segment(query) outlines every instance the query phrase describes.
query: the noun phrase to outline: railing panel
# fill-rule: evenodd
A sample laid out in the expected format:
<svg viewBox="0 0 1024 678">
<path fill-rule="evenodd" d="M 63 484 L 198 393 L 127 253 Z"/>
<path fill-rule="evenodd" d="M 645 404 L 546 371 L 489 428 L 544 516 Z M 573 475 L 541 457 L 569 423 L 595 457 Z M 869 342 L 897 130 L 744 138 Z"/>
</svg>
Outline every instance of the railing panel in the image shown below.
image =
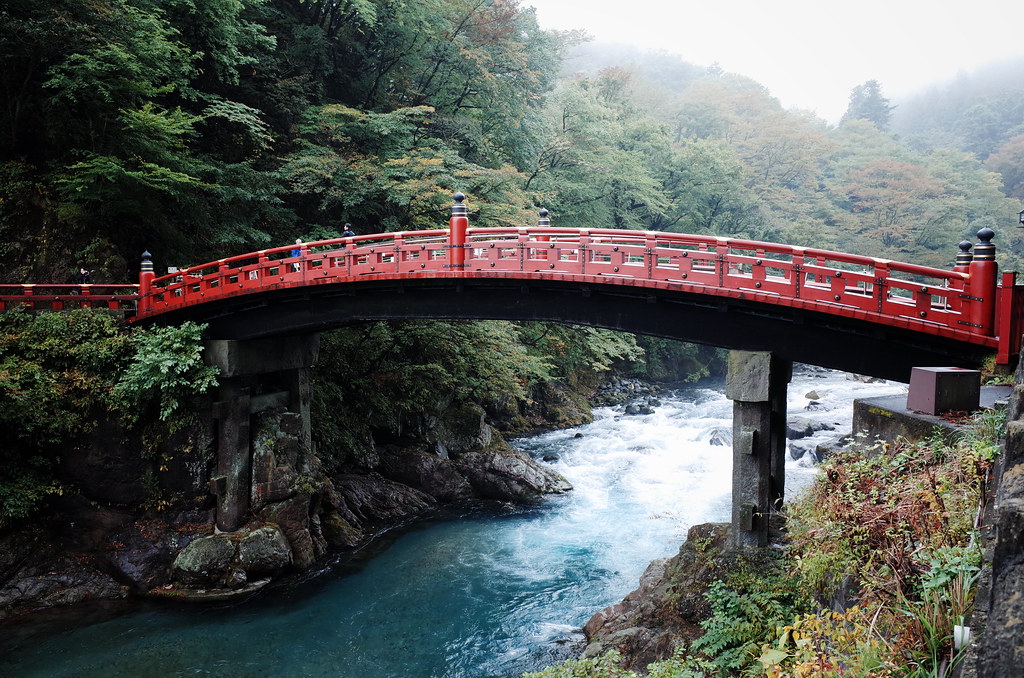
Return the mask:
<svg viewBox="0 0 1024 678">
<path fill-rule="evenodd" d="M 0 289 L 0 310 L 12 310 L 19 308 L 31 311 L 57 311 L 87 308 L 130 311 L 134 309 L 138 296 L 138 284 L 88 284 L 84 285 L 64 284 L 1 284 Z"/>
</svg>

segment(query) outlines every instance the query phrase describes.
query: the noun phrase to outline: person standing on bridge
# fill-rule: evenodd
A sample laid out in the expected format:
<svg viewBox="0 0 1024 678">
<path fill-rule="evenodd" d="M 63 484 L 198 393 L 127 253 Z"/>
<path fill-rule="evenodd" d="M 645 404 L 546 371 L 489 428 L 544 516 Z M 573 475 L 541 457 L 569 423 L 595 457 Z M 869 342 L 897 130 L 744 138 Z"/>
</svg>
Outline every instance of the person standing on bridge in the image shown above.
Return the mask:
<svg viewBox="0 0 1024 678">
<path fill-rule="evenodd" d="M 79 272 L 75 275 L 74 282 L 79 285 L 89 284 L 92 272 L 80 266 Z"/>
<path fill-rule="evenodd" d="M 350 223 L 345 223 L 343 232 L 341 233 L 341 237 L 351 237 L 356 235 L 352 229 Z"/>
<path fill-rule="evenodd" d="M 302 256 L 302 248 L 301 250 L 302 238 L 297 238 L 295 242 L 296 248 L 291 250 L 290 255 L 293 259 Z M 301 270 L 301 266 L 299 262 L 294 262 L 291 264 L 293 272 L 297 272 Z"/>
</svg>

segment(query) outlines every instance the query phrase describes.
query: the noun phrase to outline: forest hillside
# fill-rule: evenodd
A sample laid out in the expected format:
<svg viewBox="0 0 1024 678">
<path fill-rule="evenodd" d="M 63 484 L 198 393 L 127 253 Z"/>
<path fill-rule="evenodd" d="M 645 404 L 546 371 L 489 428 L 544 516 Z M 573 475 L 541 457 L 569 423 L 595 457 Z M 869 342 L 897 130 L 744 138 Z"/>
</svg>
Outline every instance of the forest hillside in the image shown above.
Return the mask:
<svg viewBox="0 0 1024 678">
<path fill-rule="evenodd" d="M 690 64 L 673 55 L 586 44 L 578 33 L 541 30 L 529 3 L 516 0 L 433 0 L 416 3 L 376 0 L 10 0 L 0 11 L 0 79 L 6 104 L 0 110 L 0 275 L 4 281 L 66 282 L 77 264 L 96 270 L 94 282 L 131 280 L 139 253 L 148 248 L 159 265 L 184 265 L 291 241 L 337 235 L 346 221 L 360 233 L 438 227 L 455 190 L 468 194 L 473 225 L 534 224 L 538 207 L 550 208 L 554 225 L 627 228 L 720 234 L 819 246 L 937 266 L 950 266 L 958 242 L 985 226 L 995 229 L 1004 265 L 1016 266 L 1022 249 L 1013 227 L 1024 196 L 1024 121 L 1021 70 L 1008 63 L 892 106 L 875 80 L 854 89 L 847 114 L 836 127 L 801 111 L 784 110 L 763 86 L 741 75 Z"/>
</svg>

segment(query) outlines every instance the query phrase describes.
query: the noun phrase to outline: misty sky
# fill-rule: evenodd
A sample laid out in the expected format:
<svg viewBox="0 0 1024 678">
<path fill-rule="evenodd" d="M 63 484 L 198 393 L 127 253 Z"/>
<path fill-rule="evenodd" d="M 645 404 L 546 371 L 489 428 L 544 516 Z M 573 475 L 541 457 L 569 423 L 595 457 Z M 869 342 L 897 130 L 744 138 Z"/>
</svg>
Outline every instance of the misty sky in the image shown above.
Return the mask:
<svg viewBox="0 0 1024 678">
<path fill-rule="evenodd" d="M 523 7 L 535 6 L 540 26 L 546 29 L 582 28 L 601 42 L 619 42 L 679 54 L 687 61 L 704 66 L 717 62 L 726 70 L 751 77 L 767 87 L 787 107 L 810 109 L 833 124 L 845 112 L 852 88 L 872 78 L 880 82 L 884 96 L 894 99 L 945 81 L 978 66 L 1024 54 L 1024 0 L 864 0 L 841 2 L 822 0 L 520 0 Z"/>
</svg>

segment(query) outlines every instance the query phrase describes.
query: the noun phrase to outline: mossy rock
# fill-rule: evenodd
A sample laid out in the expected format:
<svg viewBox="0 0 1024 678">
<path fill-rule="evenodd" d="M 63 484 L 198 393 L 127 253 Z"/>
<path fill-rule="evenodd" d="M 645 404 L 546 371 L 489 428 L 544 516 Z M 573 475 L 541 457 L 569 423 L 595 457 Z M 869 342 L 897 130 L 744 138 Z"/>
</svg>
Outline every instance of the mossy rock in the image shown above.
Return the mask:
<svg viewBox="0 0 1024 678">
<path fill-rule="evenodd" d="M 208 536 L 194 540 L 178 553 L 172 567 L 172 577 L 183 584 L 197 586 L 213 586 L 222 581 L 236 555 L 236 545 L 228 539 L 218 536 Z"/>
</svg>

